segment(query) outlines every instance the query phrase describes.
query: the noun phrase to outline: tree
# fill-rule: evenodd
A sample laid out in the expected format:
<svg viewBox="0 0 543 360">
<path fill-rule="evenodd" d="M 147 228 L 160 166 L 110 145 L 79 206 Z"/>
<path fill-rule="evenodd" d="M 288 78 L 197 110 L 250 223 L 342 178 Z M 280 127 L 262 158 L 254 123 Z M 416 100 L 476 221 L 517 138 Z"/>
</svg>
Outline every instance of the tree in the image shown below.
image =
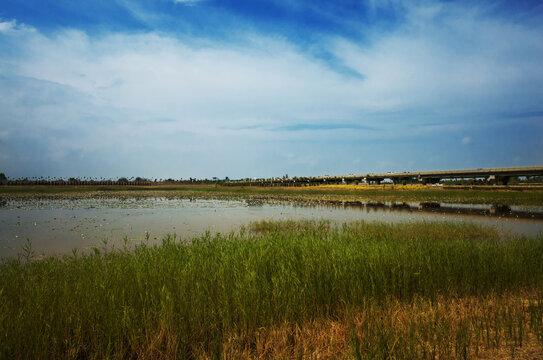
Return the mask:
<svg viewBox="0 0 543 360">
<path fill-rule="evenodd" d="M 4 173 L 0 173 L 0 185 L 6 185 L 8 184 L 8 180 Z"/>
</svg>

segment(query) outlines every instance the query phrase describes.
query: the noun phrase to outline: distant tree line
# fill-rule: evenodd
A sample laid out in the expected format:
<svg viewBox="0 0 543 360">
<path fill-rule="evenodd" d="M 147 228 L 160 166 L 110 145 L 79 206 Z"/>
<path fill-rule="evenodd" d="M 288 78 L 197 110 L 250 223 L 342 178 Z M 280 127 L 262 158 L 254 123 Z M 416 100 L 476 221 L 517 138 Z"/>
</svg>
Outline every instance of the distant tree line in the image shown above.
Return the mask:
<svg viewBox="0 0 543 360">
<path fill-rule="evenodd" d="M 0 185 L 36 185 L 59 186 L 73 185 L 80 186 L 103 186 L 110 185 L 139 186 L 162 185 L 182 185 L 199 183 L 202 184 L 208 184 L 225 183 L 229 182 L 228 176 L 224 179 L 212 178 L 214 179 L 198 179 L 194 178 L 184 179 L 174 179 L 170 178 L 164 179 L 150 179 L 142 177 L 123 177 L 112 179 L 93 177 L 72 177 L 68 178 L 56 177 L 29 177 L 10 179 L 4 173 L 0 173 Z"/>
<path fill-rule="evenodd" d="M 199 179 L 195 178 L 183 179 L 175 179 L 171 178 L 163 179 L 150 179 L 142 177 L 122 177 L 114 179 L 110 179 L 93 177 L 84 177 L 80 178 L 76 177 L 65 178 L 49 177 L 30 177 L 11 179 L 7 177 L 4 173 L 0 173 L 0 185 L 36 185 L 59 186 L 136 186 L 181 185 L 202 184 L 206 185 L 241 186 L 304 186 L 317 185 L 322 183 L 313 181 L 308 177 L 297 177 L 287 178 L 286 175 L 282 177 L 268 178 L 248 178 L 235 180 L 231 180 L 227 177 L 220 179 L 216 177 L 209 179 Z M 489 179 L 483 178 L 476 178 L 474 179 L 444 179 L 440 181 L 442 184 L 451 185 L 487 185 L 492 183 Z M 511 177 L 508 185 L 523 184 L 543 184 L 543 176 L 534 176 L 530 177 Z M 325 182 L 325 184 L 340 184 L 346 182 L 340 181 L 334 182 Z M 357 184 L 360 182 L 356 180 L 348 183 Z M 418 183 L 414 179 L 413 183 Z"/>
</svg>

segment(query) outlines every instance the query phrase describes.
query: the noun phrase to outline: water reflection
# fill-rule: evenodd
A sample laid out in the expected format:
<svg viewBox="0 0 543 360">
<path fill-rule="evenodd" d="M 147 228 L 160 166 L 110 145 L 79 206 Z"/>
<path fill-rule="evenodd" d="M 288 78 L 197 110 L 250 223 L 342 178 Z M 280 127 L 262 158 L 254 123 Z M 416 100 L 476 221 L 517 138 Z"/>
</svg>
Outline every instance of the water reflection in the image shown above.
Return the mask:
<svg viewBox="0 0 543 360">
<path fill-rule="evenodd" d="M 330 206 L 370 211 L 383 211 L 398 212 L 421 213 L 448 214 L 491 217 L 524 219 L 543 220 L 543 210 L 539 207 L 518 207 L 498 204 L 492 205 L 479 205 L 451 204 L 431 202 L 411 203 L 387 203 L 377 202 L 347 201 L 343 202 L 337 201 L 328 203 Z"/>
</svg>

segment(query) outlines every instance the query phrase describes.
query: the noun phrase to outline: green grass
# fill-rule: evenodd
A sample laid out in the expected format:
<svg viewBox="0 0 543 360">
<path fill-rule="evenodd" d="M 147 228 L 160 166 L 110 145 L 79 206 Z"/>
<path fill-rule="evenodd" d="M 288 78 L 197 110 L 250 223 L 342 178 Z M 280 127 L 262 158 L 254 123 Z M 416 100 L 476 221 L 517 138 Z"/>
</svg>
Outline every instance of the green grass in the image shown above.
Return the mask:
<svg viewBox="0 0 543 360">
<path fill-rule="evenodd" d="M 430 202 L 476 204 L 532 205 L 543 206 L 543 190 L 526 188 L 491 189 L 487 187 L 468 189 L 451 189 L 433 188 L 407 189 L 386 187 L 382 188 L 365 188 L 359 189 L 300 187 L 250 187 L 228 186 L 186 186 L 153 186 L 149 187 L 133 186 L 66 186 L 62 187 L 46 186 L 8 186 L 0 187 L 0 198 L 41 196 L 46 197 L 64 196 L 68 197 L 89 196 L 115 196 L 119 197 L 142 196 L 172 196 L 195 197 L 238 197 L 249 198 L 254 197 L 271 199 L 296 200 L 349 200 L 385 202 L 389 201 L 404 202 Z"/>
<path fill-rule="evenodd" d="M 218 354 L 234 334 L 250 334 L 283 324 L 304 324 L 321 319 L 339 319 L 348 314 L 362 313 L 372 306 L 397 301 L 408 304 L 419 301 L 436 302 L 441 300 L 471 297 L 482 298 L 499 294 L 543 290 L 543 235 L 536 238 L 502 238 L 496 230 L 468 224 L 435 223 L 389 224 L 360 222 L 334 227 L 327 222 L 291 222 L 257 222 L 235 234 L 207 234 L 184 244 L 171 236 L 164 238 L 161 245 L 141 244 L 131 249 L 114 250 L 103 247 L 88 254 L 30 260 L 31 251 L 28 247 L 19 259 L 4 260 L 0 266 L 0 358 L 86 358 L 167 357 L 192 358 L 201 353 Z M 535 328 L 541 330 L 541 307 L 535 307 Z M 375 332 L 374 340 L 383 335 L 375 322 L 366 330 Z M 502 314 L 502 309 L 490 309 L 487 315 Z M 394 338 L 382 338 L 384 350 Z M 412 345 L 405 339 L 405 351 Z"/>
</svg>

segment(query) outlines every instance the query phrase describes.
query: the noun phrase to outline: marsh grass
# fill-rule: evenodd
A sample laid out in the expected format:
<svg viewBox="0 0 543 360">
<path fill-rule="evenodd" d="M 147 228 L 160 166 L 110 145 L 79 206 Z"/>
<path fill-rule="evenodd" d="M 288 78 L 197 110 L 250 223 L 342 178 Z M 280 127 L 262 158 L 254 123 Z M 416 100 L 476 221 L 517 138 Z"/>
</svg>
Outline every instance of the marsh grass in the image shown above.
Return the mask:
<svg viewBox="0 0 543 360">
<path fill-rule="evenodd" d="M 435 301 L 419 298 L 410 302 L 391 299 L 382 303 L 367 301 L 357 313 L 346 313 L 338 319 L 322 319 L 301 325 L 286 323 L 273 327 L 260 329 L 250 334 L 238 334 L 231 336 L 222 347 L 226 358 L 249 359 L 260 357 L 282 359 L 306 358 L 342 359 L 346 358 L 361 359 L 538 359 L 543 356 L 540 333 L 541 327 L 530 321 L 535 318 L 541 318 L 541 302 L 535 294 L 508 294 L 461 298 L 441 297 Z"/>
<path fill-rule="evenodd" d="M 298 233 L 307 232 L 316 233 L 321 236 L 326 235 L 330 229 L 331 221 L 327 220 L 321 220 L 317 221 L 313 220 L 287 220 L 281 221 L 263 220 L 250 223 L 247 228 L 251 231 L 257 233 L 279 233 L 286 234 L 294 232 Z"/>
<path fill-rule="evenodd" d="M 358 222 L 335 227 L 326 221 L 259 222 L 230 234 L 206 234 L 184 243 L 169 235 L 158 245 L 139 244 L 134 248 L 111 250 L 104 244 L 92 253 L 32 260 L 22 258 L 6 260 L 0 265 L 0 358 L 253 358 L 315 357 L 319 352 L 343 358 L 470 358 L 487 349 L 517 349 L 531 342 L 537 344 L 543 341 L 542 289 L 543 275 L 543 238 L 503 237 L 496 230 L 469 224 L 427 223 L 386 224 Z"/>
<path fill-rule="evenodd" d="M 509 188 L 505 189 L 487 188 L 475 188 L 461 189 L 454 188 L 447 189 L 422 186 L 416 187 L 358 187 L 354 186 L 344 187 L 339 186 L 325 187 L 279 187 L 184 185 L 175 186 L 70 186 L 63 187 L 47 186 L 0 186 L 0 199 L 39 197 L 66 197 L 70 198 L 103 196 L 116 197 L 131 197 L 138 196 L 161 197 L 178 196 L 207 198 L 205 197 L 222 198 L 235 197 L 292 200 L 339 200 L 391 202 L 428 202 L 474 204 L 532 205 L 537 206 L 543 204 L 543 190 L 539 188 Z"/>
</svg>

